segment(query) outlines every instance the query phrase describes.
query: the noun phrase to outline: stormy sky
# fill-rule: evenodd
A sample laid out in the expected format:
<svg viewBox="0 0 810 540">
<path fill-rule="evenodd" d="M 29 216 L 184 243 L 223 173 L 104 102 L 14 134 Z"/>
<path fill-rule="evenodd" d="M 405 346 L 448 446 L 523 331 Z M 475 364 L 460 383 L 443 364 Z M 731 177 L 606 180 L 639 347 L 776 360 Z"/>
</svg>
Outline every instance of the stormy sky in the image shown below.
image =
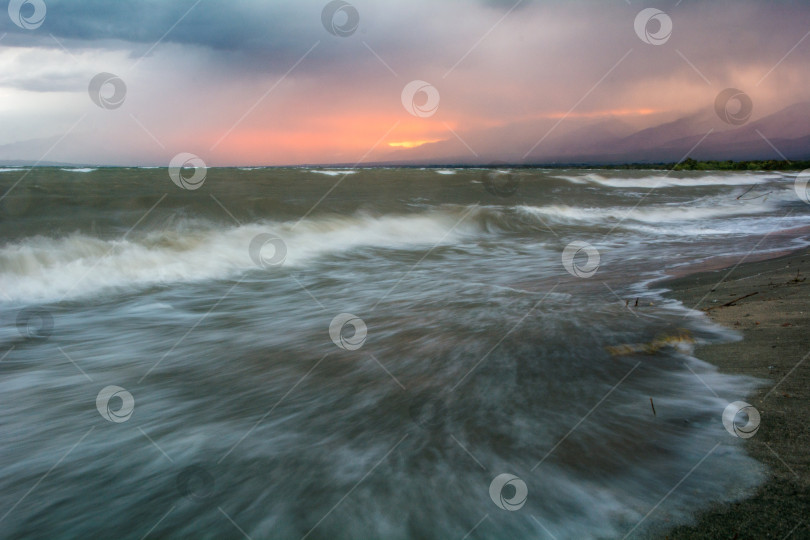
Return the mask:
<svg viewBox="0 0 810 540">
<path fill-rule="evenodd" d="M 209 165 L 264 165 L 365 162 L 439 156 L 482 157 L 514 161 L 581 127 L 607 125 L 627 132 L 714 111 L 716 96 L 727 87 L 742 90 L 753 104 L 752 121 L 810 98 L 810 5 L 806 2 L 600 0 L 596 1 L 484 0 L 360 0 L 329 2 L 322 0 L 9 0 L 8 16 L 0 15 L 0 157 L 95 164 L 165 165 L 179 152 L 195 153 Z"/>
</svg>

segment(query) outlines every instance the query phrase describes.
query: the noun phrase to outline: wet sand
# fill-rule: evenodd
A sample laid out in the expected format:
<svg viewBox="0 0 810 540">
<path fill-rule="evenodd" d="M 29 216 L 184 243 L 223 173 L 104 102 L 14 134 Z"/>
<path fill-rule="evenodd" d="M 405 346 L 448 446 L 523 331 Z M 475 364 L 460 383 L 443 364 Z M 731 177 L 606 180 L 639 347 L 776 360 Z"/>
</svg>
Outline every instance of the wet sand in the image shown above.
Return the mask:
<svg viewBox="0 0 810 540">
<path fill-rule="evenodd" d="M 751 498 L 730 504 L 717 505 L 698 516 L 696 526 L 683 526 L 668 532 L 667 539 L 745 539 L 773 538 L 810 539 L 810 358 L 810 331 L 810 249 L 804 249 L 789 255 L 676 278 L 663 284 L 672 290 L 670 296 L 682 301 L 685 306 L 704 310 L 714 321 L 742 332 L 743 341 L 698 347 L 695 354 L 726 372 L 750 375 L 768 381 L 764 387 L 744 399 L 760 411 L 761 419 L 760 430 L 743 444 L 750 455 L 768 466 L 768 479 Z"/>
</svg>

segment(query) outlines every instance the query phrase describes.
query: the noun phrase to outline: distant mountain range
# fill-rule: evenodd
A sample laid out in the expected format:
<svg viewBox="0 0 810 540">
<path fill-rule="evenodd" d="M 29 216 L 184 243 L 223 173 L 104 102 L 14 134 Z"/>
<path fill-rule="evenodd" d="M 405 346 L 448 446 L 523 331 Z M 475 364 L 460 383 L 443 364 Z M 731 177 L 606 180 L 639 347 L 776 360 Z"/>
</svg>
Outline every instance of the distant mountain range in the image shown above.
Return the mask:
<svg viewBox="0 0 810 540">
<path fill-rule="evenodd" d="M 524 121 L 482 130 L 456 130 L 457 135 L 449 131 L 443 140 L 413 148 L 378 152 L 366 166 L 382 165 L 405 166 L 491 165 L 572 164 L 671 163 L 690 157 L 697 160 L 810 160 L 810 102 L 801 102 L 738 127 L 725 124 L 712 109 L 674 120 L 662 120 L 660 124 L 642 129 L 619 117 L 548 119 Z M 105 164 L 95 157 L 96 148 L 75 134 L 68 137 L 56 137 L 17 142 L 0 146 L 0 166 L 31 165 L 37 162 L 37 157 L 44 155 L 55 160 L 40 165 L 70 165 L 65 160 L 67 156 L 78 156 L 71 165 Z M 142 162 L 135 148 L 121 155 L 105 156 L 112 161 L 106 164 L 138 164 Z M 329 163 L 322 166 L 352 166 L 352 163 Z M 49 152 L 58 144 L 58 151 Z"/>
<path fill-rule="evenodd" d="M 810 101 L 789 106 L 779 111 L 738 127 L 725 124 L 711 110 L 639 130 L 617 118 L 595 120 L 567 119 L 560 123 L 548 121 L 541 125 L 522 123 L 469 134 L 460 134 L 478 157 L 465 149 L 454 135 L 443 141 L 390 155 L 392 162 L 398 164 L 432 163 L 437 164 L 486 164 L 496 162 L 518 164 L 546 164 L 557 163 L 600 164 L 677 162 L 689 157 L 699 160 L 803 160 L 810 159 Z M 545 135 L 543 140 L 529 154 L 524 153 Z M 486 141 L 499 141 L 494 148 Z"/>
</svg>

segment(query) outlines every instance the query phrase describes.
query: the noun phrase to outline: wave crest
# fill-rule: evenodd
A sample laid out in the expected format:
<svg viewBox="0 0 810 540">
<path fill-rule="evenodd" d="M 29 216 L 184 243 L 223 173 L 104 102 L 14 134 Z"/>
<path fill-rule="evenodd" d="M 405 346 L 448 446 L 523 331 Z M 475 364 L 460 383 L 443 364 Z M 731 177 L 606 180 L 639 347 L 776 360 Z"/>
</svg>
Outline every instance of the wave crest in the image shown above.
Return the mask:
<svg viewBox="0 0 810 540">
<path fill-rule="evenodd" d="M 174 224 L 172 228 L 149 232 L 134 238 L 103 239 L 78 233 L 58 238 L 39 236 L 0 247 L 0 286 L 12 301 L 55 300 L 80 296 L 111 287 L 127 287 L 228 278 L 257 268 L 249 255 L 249 244 L 256 235 L 270 232 L 284 239 L 288 249 L 285 266 L 301 266 L 323 255 L 344 253 L 356 248 L 369 247 L 400 249 L 421 249 L 445 242 L 450 244 L 476 227 L 472 220 L 455 227 L 457 219 L 455 213 L 433 213 L 427 214 L 375 217 L 367 215 L 313 219 L 299 223 L 259 222 L 236 227 L 224 227 L 205 222 L 185 220 Z"/>
</svg>

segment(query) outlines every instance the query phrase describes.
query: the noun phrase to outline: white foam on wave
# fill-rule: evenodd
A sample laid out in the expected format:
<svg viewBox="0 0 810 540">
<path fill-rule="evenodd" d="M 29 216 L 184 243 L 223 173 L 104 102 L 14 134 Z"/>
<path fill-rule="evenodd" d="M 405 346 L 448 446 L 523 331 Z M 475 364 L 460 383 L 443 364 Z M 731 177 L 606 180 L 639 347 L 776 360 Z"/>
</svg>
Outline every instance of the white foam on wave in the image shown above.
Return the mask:
<svg viewBox="0 0 810 540">
<path fill-rule="evenodd" d="M 716 198 L 693 201 L 688 204 L 647 206 L 648 207 L 610 207 L 606 208 L 590 207 L 578 207 L 563 205 L 552 205 L 539 207 L 529 206 L 517 206 L 516 211 L 520 214 L 541 217 L 555 222 L 568 223 L 582 222 L 586 224 L 596 224 L 622 221 L 639 222 L 654 225 L 704 222 L 715 219 L 760 214 L 771 212 L 778 208 L 777 201 L 765 201 L 757 204 L 753 204 L 726 198 L 723 204 Z"/>
<path fill-rule="evenodd" d="M 22 171 L 26 169 L 18 168 L 0 168 L 0 173 L 11 172 L 13 172 Z"/>
<path fill-rule="evenodd" d="M 358 171 L 352 170 L 327 170 L 313 169 L 308 172 L 319 174 L 330 176 L 340 176 L 354 174 Z"/>
<path fill-rule="evenodd" d="M 783 176 L 776 174 L 748 174 L 710 175 L 690 178 L 686 177 L 679 178 L 667 176 L 663 173 L 659 176 L 650 176 L 639 178 L 607 178 L 597 174 L 588 174 L 576 176 L 565 175 L 553 176 L 553 178 L 562 179 L 575 184 L 595 184 L 608 187 L 621 188 L 644 188 L 651 189 L 656 188 L 679 187 L 722 186 L 747 186 L 777 180 L 782 180 Z"/>
<path fill-rule="evenodd" d="M 96 168 L 63 168 L 59 170 L 61 170 L 66 172 L 81 173 L 88 173 L 93 172 L 97 170 Z"/>
<path fill-rule="evenodd" d="M 442 170 L 438 170 L 434 171 L 438 174 L 443 175 L 453 175 L 457 174 L 455 170 L 451 170 L 443 169 Z"/>
<path fill-rule="evenodd" d="M 776 232 L 783 233 L 794 231 L 799 235 L 810 223 L 810 216 L 793 216 L 789 218 L 776 217 L 772 218 L 742 218 L 731 221 L 708 223 L 696 222 L 690 225 L 680 225 L 676 227 L 658 227 L 648 224 L 631 222 L 622 224 L 623 228 L 657 237 L 691 237 L 696 238 L 708 236 L 714 236 L 730 238 L 735 236 L 764 235 L 769 235 Z M 797 239 L 797 249 L 803 246 L 801 239 Z M 760 249 L 758 252 L 768 251 Z"/>
<path fill-rule="evenodd" d="M 0 287 L 12 301 L 54 301 L 97 293 L 109 288 L 130 288 L 161 284 L 230 278 L 258 268 L 249 255 L 250 242 L 259 234 L 270 233 L 282 237 L 288 249 L 284 267 L 299 267 L 326 255 L 345 254 L 356 248 L 367 247 L 422 250 L 440 243 L 450 244 L 479 227 L 471 221 L 456 226 L 459 217 L 452 212 L 431 212 L 417 215 L 373 217 L 365 215 L 307 220 L 294 227 L 294 223 L 263 222 L 234 227 L 223 227 L 201 222 L 186 221 L 171 229 L 152 232 L 136 239 L 102 239 L 78 233 L 59 238 L 38 236 L 0 247 Z"/>
</svg>

